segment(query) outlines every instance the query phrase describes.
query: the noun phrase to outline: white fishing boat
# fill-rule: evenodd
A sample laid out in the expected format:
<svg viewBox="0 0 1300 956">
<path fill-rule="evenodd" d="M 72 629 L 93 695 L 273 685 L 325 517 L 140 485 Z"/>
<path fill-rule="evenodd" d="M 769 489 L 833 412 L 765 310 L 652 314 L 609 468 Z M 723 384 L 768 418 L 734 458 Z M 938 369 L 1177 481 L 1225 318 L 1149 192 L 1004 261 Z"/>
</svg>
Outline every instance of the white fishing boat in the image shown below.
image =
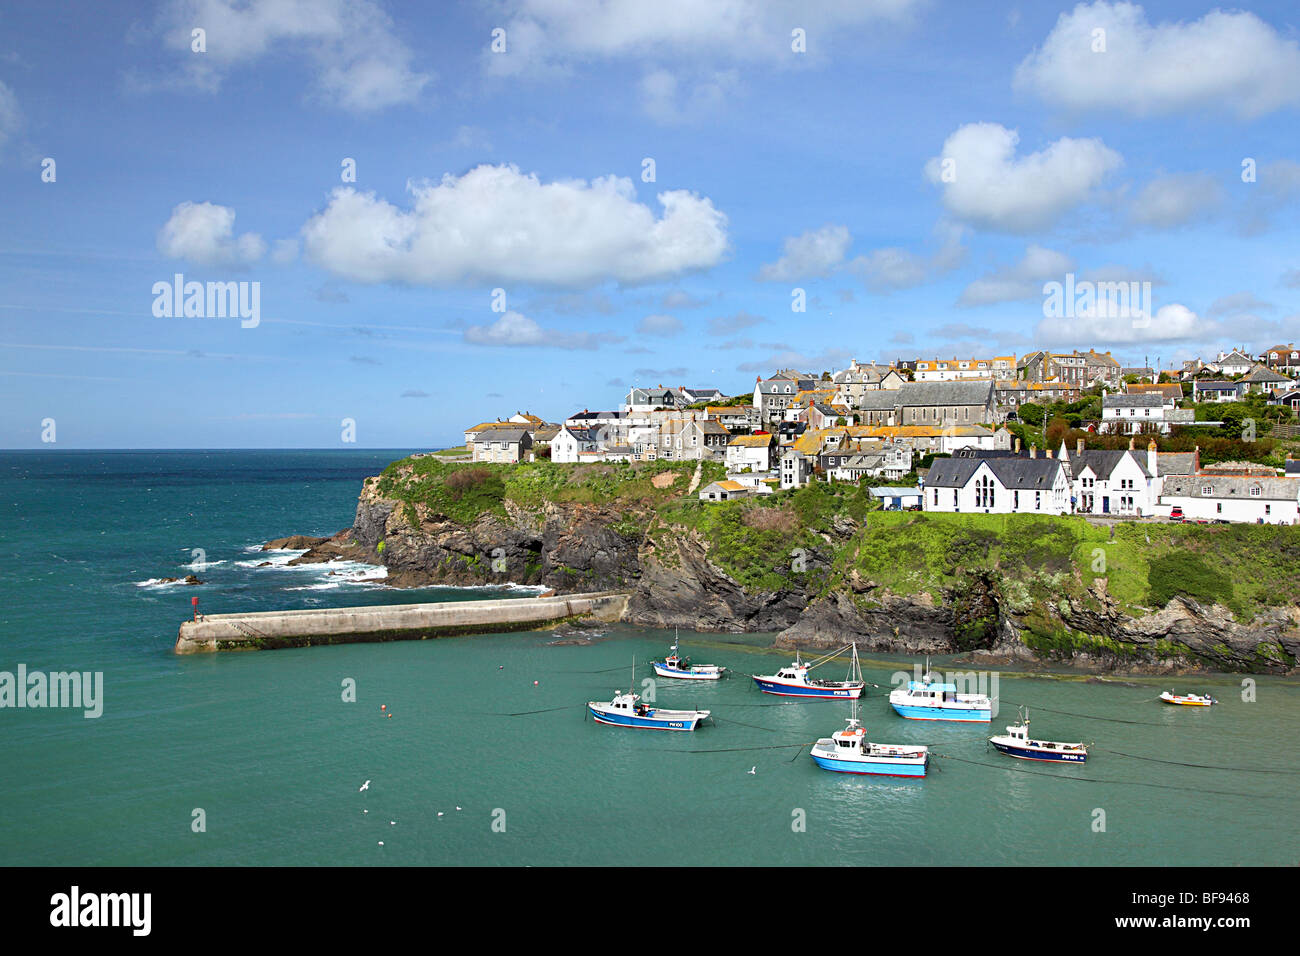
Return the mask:
<svg viewBox="0 0 1300 956">
<path fill-rule="evenodd" d="M 720 680 L 726 668 L 711 664 L 693 664 L 689 657 L 682 658 L 679 651 L 679 641 L 675 632 L 674 642 L 667 657 L 662 661 L 650 661 L 657 676 L 690 680 Z"/>
<path fill-rule="evenodd" d="M 1166 691 L 1159 694 L 1159 699 L 1168 704 L 1186 706 L 1209 706 L 1220 703 L 1209 694 L 1203 695 L 1191 694 L 1179 695 Z"/>
<path fill-rule="evenodd" d="M 913 777 L 925 777 L 928 765 L 928 747 L 918 745 L 882 744 L 868 741 L 858 719 L 858 701 L 855 697 L 846 728 L 816 742 L 810 751 L 810 756 L 821 769 L 842 773 Z M 860 678 L 860 672 L 856 671 L 857 661 L 855 648 L 853 673 Z"/>
</svg>

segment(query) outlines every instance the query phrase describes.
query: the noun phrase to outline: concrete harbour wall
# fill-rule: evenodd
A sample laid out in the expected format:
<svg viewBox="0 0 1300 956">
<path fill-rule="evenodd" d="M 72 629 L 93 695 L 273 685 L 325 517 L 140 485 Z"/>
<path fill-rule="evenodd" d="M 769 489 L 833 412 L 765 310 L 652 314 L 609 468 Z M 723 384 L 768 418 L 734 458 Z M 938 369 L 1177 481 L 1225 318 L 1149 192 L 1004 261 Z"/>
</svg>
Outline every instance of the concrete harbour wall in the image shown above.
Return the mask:
<svg viewBox="0 0 1300 956">
<path fill-rule="evenodd" d="M 622 618 L 628 595 L 622 592 L 598 592 L 544 597 L 342 608 L 203 615 L 198 621 L 185 621 L 180 627 L 174 651 L 182 654 L 229 650 L 271 649 L 345 643 L 414 640 L 470 634 L 533 629 L 567 620 L 585 618 L 613 622 Z"/>
</svg>

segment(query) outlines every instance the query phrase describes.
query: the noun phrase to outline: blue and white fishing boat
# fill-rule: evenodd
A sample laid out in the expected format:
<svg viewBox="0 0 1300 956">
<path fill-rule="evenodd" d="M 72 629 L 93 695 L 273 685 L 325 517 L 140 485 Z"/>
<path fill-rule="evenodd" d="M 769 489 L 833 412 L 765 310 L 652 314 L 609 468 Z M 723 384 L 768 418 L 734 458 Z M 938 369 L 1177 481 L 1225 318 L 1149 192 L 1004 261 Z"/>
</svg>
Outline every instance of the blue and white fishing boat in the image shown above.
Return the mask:
<svg viewBox="0 0 1300 956">
<path fill-rule="evenodd" d="M 999 752 L 1017 758 L 1033 760 L 1076 763 L 1084 763 L 1087 758 L 1087 747 L 1080 743 L 1067 743 L 1039 740 L 1028 737 L 1029 718 L 1026 714 L 1018 724 L 1007 726 L 1007 734 L 990 737 L 990 742 Z"/>
<path fill-rule="evenodd" d="M 928 765 L 928 748 L 920 745 L 900 745 L 872 743 L 865 739 L 865 731 L 855 719 L 850 719 L 846 728 L 833 734 L 831 738 L 822 738 L 813 745 L 810 754 L 815 763 L 824 770 L 843 773 L 914 777 L 925 777 Z"/>
<path fill-rule="evenodd" d="M 675 633 L 675 639 L 668 655 L 663 661 L 650 661 L 657 676 L 693 680 L 720 680 L 726 668 L 711 664 L 692 664 L 689 657 L 683 659 L 679 653 L 679 643 Z"/>
<path fill-rule="evenodd" d="M 980 694 L 959 694 L 955 684 L 936 682 L 928 669 L 920 681 L 909 681 L 906 688 L 897 688 L 890 693 L 889 702 L 900 716 L 910 719 L 968 722 L 991 722 L 992 702 L 988 696 Z"/>
<path fill-rule="evenodd" d="M 794 663 L 777 671 L 775 675 L 753 675 L 753 679 L 761 691 L 771 694 L 809 699 L 858 699 L 866 685 L 860 678 L 860 673 L 854 680 L 854 671 L 856 664 L 856 644 L 843 646 L 830 654 L 811 663 L 802 662 L 798 652 Z M 808 676 L 809 671 L 837 656 L 850 646 L 853 650 L 853 659 L 848 677 L 845 681 L 830 681 L 813 679 Z"/>
<path fill-rule="evenodd" d="M 858 700 L 853 699 L 851 715 L 845 729 L 834 733 L 830 738 L 819 739 L 810 750 L 810 756 L 821 769 L 843 773 L 913 777 L 925 777 L 928 765 L 928 747 L 917 745 L 880 744 L 866 741 L 865 731 L 858 722 Z M 854 653 L 854 666 L 858 662 Z"/>
<path fill-rule="evenodd" d="M 669 710 L 643 704 L 637 694 L 617 692 L 611 702 L 600 702 L 588 701 L 588 711 L 597 722 L 610 725 L 634 728 L 679 731 L 694 731 L 700 722 L 710 717 L 710 710 Z"/>
</svg>

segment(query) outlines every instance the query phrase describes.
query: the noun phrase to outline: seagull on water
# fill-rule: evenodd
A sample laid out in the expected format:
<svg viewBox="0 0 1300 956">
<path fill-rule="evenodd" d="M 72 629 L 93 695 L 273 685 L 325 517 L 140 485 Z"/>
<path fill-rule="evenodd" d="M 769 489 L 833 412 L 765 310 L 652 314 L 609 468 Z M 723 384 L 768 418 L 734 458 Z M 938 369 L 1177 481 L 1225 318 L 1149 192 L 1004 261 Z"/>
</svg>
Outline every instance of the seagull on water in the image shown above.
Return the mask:
<svg viewBox="0 0 1300 956">
<path fill-rule="evenodd" d="M 750 775 L 756 775 L 756 766 L 753 766 L 747 773 Z"/>
</svg>

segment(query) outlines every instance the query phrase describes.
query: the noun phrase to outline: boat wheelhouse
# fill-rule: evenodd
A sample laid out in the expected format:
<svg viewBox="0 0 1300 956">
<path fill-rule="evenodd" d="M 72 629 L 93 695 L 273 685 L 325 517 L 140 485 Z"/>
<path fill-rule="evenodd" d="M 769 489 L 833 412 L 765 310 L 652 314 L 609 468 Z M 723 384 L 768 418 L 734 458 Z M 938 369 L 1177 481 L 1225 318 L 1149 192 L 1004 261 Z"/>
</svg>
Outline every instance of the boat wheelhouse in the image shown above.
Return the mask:
<svg viewBox="0 0 1300 956">
<path fill-rule="evenodd" d="M 1028 737 L 1029 718 L 1025 716 L 1020 723 L 1008 726 L 1006 734 L 989 738 L 990 743 L 1000 752 L 1006 755 L 1023 759 L 1059 762 L 1082 763 L 1087 760 L 1087 748 L 1081 743 L 1066 743 L 1040 740 Z"/>
<path fill-rule="evenodd" d="M 928 670 L 921 681 L 909 681 L 906 688 L 897 688 L 890 693 L 889 702 L 899 715 L 908 719 L 968 722 L 990 722 L 992 715 L 992 700 L 987 695 L 958 693 L 956 684 L 936 682 Z"/>
</svg>

